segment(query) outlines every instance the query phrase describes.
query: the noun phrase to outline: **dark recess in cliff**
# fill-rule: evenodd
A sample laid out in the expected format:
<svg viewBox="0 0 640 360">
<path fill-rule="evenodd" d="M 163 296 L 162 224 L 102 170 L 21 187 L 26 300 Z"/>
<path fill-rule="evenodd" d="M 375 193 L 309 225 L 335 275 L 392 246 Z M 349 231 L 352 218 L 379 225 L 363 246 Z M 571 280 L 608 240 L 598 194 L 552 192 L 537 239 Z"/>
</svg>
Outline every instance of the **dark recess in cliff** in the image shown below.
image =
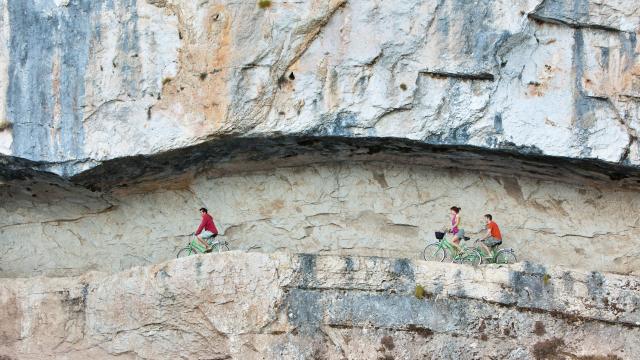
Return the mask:
<svg viewBox="0 0 640 360">
<path fill-rule="evenodd" d="M 227 165 L 246 171 L 258 167 L 263 168 L 304 164 L 343 161 L 375 161 L 460 169 L 507 176 L 520 176 L 594 186 L 616 186 L 622 188 L 640 189 L 640 168 L 595 160 L 545 156 L 534 149 L 523 148 L 502 144 L 501 150 L 495 150 L 463 145 L 437 145 L 397 138 L 350 138 L 325 136 L 317 137 L 303 137 L 253 138 L 222 138 L 188 147 L 147 156 L 143 155 L 121 158 L 105 161 L 92 168 L 65 179 L 93 190 L 105 191 L 115 187 L 149 181 L 156 181 L 218 167 L 224 172 Z M 0 157 L 0 177 L 5 180 L 16 180 L 45 174 L 47 169 L 69 167 L 64 173 L 75 174 L 74 167 L 81 163 L 59 164 L 36 162 L 10 157 Z"/>
</svg>

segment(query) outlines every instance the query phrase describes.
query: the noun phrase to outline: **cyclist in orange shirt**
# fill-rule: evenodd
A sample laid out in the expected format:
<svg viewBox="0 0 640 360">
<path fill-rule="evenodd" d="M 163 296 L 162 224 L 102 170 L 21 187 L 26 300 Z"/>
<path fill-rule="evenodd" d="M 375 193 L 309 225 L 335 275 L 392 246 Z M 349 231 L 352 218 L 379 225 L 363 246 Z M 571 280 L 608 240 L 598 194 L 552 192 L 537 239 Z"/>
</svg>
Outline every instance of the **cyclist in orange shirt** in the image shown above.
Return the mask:
<svg viewBox="0 0 640 360">
<path fill-rule="evenodd" d="M 490 248 L 492 248 L 501 244 L 502 244 L 502 238 L 500 230 L 497 224 L 493 220 L 491 214 L 485 214 L 484 218 L 486 222 L 486 226 L 487 232 L 484 238 L 480 239 L 480 244 L 484 249 L 486 254 L 491 254 Z"/>
</svg>

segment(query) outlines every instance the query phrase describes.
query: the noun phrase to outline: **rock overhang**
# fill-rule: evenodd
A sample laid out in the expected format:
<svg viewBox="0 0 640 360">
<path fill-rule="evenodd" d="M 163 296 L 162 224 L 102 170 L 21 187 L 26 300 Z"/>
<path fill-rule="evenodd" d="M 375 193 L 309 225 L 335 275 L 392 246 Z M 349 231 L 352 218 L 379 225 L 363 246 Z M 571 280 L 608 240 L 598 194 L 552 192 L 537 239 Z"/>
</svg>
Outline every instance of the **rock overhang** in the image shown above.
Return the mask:
<svg viewBox="0 0 640 360">
<path fill-rule="evenodd" d="M 77 161 L 58 163 L 36 162 L 4 155 L 0 164 L 0 174 L 6 180 L 46 177 L 54 177 L 95 190 L 108 191 L 116 187 L 148 182 L 159 182 L 212 169 L 219 169 L 221 173 L 240 172 L 252 168 L 256 170 L 315 163 L 373 161 L 431 166 L 437 168 L 466 170 L 502 176 L 513 176 L 598 186 L 616 186 L 633 189 L 640 189 L 640 168 L 635 166 L 612 163 L 596 159 L 580 159 L 542 155 L 537 149 L 505 144 L 499 149 L 490 149 L 468 145 L 433 144 L 401 138 L 350 137 L 328 136 L 282 136 L 278 137 L 232 137 L 212 140 L 180 149 L 148 155 L 140 155 L 97 162 L 91 161 Z"/>
</svg>

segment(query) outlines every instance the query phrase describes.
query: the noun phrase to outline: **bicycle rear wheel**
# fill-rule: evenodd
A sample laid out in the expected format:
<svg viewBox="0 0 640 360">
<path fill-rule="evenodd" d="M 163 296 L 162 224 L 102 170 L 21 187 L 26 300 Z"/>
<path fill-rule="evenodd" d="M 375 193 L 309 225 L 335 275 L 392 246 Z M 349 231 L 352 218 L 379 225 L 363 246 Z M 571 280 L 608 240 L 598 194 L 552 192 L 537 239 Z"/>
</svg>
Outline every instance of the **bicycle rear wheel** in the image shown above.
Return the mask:
<svg viewBox="0 0 640 360">
<path fill-rule="evenodd" d="M 176 258 L 179 258 L 189 256 L 193 253 L 193 251 L 191 247 L 187 246 L 187 247 L 181 249 L 177 254 Z"/>
<path fill-rule="evenodd" d="M 482 262 L 482 257 L 480 253 L 476 250 L 472 250 L 462 258 L 462 263 L 465 264 L 474 266 L 478 266 L 483 263 Z"/>
<path fill-rule="evenodd" d="M 423 251 L 423 256 L 424 260 L 429 261 L 436 261 L 441 262 L 445 260 L 446 254 L 446 250 L 438 243 L 433 243 L 426 246 Z"/>
<path fill-rule="evenodd" d="M 500 264 L 512 264 L 517 262 L 517 259 L 514 253 L 511 251 L 500 250 L 496 255 L 495 259 L 495 263 Z"/>
</svg>

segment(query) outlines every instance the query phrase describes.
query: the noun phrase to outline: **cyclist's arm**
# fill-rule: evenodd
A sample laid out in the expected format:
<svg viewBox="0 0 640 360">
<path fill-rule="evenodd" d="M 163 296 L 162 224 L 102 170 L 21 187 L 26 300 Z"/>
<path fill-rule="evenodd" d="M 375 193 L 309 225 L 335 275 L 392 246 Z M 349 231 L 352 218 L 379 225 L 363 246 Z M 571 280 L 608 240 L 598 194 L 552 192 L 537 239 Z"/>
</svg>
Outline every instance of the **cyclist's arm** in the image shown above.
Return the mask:
<svg viewBox="0 0 640 360">
<path fill-rule="evenodd" d="M 202 231 L 205 225 L 205 220 L 203 219 L 200 224 L 198 228 L 195 233 L 196 236 L 199 235 Z"/>
<path fill-rule="evenodd" d="M 487 229 L 486 235 L 482 238 L 479 240 L 483 241 L 481 240 L 486 240 L 487 238 L 491 236 L 491 230 L 492 229 L 488 228 Z"/>
</svg>

